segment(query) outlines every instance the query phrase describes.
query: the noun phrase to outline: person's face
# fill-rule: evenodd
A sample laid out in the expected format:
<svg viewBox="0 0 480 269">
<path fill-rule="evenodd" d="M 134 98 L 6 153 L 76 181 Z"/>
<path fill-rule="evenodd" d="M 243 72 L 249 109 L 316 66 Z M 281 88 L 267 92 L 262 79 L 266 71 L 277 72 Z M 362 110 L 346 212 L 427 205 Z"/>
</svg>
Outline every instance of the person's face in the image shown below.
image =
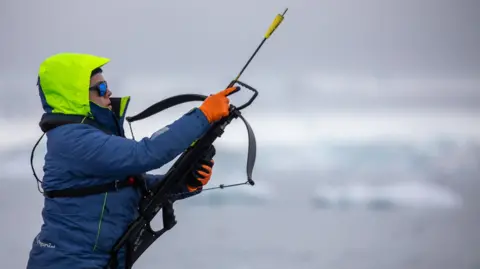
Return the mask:
<svg viewBox="0 0 480 269">
<path fill-rule="evenodd" d="M 103 107 L 107 107 L 110 109 L 112 109 L 110 98 L 112 94 L 112 93 L 108 87 L 106 87 L 106 91 L 104 96 L 100 96 L 100 92 L 97 90 L 92 90 L 92 88 L 89 92 L 89 100 L 96 104 Z M 103 82 L 107 86 L 106 81 L 102 73 L 98 73 L 91 77 L 90 82 L 90 87 L 94 87 L 98 85 Z"/>
</svg>

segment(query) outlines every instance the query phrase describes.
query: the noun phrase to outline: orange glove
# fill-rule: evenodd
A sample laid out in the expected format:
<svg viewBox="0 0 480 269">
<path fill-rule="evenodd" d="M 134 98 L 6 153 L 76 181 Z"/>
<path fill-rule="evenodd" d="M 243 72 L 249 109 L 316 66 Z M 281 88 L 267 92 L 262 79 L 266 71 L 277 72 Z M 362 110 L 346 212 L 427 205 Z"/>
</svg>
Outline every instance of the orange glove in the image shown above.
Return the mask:
<svg viewBox="0 0 480 269">
<path fill-rule="evenodd" d="M 187 184 L 187 188 L 189 192 L 193 192 L 197 190 L 198 188 L 202 187 L 208 183 L 211 177 L 212 173 L 212 169 L 214 164 L 214 160 L 213 159 L 208 162 L 204 161 L 202 161 L 199 165 L 200 167 L 193 174 L 188 180 L 186 183 Z"/>
<path fill-rule="evenodd" d="M 229 100 L 226 96 L 239 88 L 238 86 L 234 86 L 236 87 L 231 87 L 217 93 L 206 98 L 202 104 L 199 108 L 205 115 L 209 123 L 214 122 L 224 117 L 229 115 Z"/>
</svg>

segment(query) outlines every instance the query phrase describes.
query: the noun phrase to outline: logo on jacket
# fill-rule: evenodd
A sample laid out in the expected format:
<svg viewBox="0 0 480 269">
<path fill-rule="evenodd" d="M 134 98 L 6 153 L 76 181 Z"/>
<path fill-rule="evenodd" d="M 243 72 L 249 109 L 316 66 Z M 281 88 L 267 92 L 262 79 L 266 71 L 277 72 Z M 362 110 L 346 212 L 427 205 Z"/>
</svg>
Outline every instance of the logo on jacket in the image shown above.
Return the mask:
<svg viewBox="0 0 480 269">
<path fill-rule="evenodd" d="M 37 235 L 36 239 L 36 243 L 41 247 L 48 248 L 55 248 L 56 246 L 54 244 L 42 242 L 38 237 Z"/>
<path fill-rule="evenodd" d="M 159 130 L 154 133 L 153 134 L 151 137 L 152 139 L 168 131 L 170 129 L 166 126 L 164 127 L 163 128 Z"/>
</svg>

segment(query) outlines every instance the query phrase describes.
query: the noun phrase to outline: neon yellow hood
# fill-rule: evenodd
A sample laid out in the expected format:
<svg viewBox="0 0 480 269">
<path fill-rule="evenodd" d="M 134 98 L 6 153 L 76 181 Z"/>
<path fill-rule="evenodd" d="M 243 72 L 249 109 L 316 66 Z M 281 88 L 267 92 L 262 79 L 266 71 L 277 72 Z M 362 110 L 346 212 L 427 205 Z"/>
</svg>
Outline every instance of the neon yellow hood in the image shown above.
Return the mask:
<svg viewBox="0 0 480 269">
<path fill-rule="evenodd" d="M 96 68 L 101 67 L 110 61 L 110 59 L 93 55 L 76 53 L 61 53 L 50 56 L 41 63 L 38 74 L 40 94 L 45 112 L 51 113 L 68 114 L 90 116 L 91 114 L 89 98 L 89 90 L 91 72 Z"/>
</svg>

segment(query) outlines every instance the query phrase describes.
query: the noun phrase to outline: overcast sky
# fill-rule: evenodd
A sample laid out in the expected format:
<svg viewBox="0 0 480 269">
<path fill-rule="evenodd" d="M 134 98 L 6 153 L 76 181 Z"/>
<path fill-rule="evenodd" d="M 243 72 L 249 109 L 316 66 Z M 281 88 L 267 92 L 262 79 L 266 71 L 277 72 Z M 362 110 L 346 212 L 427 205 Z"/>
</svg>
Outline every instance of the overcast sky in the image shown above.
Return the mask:
<svg viewBox="0 0 480 269">
<path fill-rule="evenodd" d="M 470 0 L 362 0 L 325 1 L 319 0 L 294 0 L 233 1 L 207 0 L 161 1 L 149 0 L 63 1 L 3 0 L 0 19 L 2 38 L 0 67 L 2 71 L 18 71 L 35 72 L 42 59 L 51 54 L 62 51 L 76 51 L 100 54 L 114 59 L 112 68 L 125 71 L 145 69 L 163 71 L 202 71 L 207 67 L 212 71 L 230 67 L 239 69 L 244 60 L 252 52 L 275 15 L 288 7 L 289 11 L 284 22 L 256 62 L 257 68 L 268 67 L 283 72 L 322 70 L 335 73 L 362 73 L 388 76 L 397 74 L 455 76 L 478 76 L 480 72 L 480 1 Z"/>
<path fill-rule="evenodd" d="M 358 105 L 363 107 L 420 104 L 477 108 L 480 100 L 480 0 L 350 0 L 334 1 L 312 0 L 249 0 L 243 1 L 197 0 L 167 1 L 145 0 L 64 1 L 2 0 L 0 6 L 0 89 L 5 90 L 36 92 L 35 85 L 38 66 L 45 57 L 63 51 L 84 52 L 109 57 L 112 61 L 107 68 L 108 79 L 116 89 L 116 93 L 138 95 L 162 90 L 162 84 L 149 80 L 183 77 L 182 81 L 175 79 L 174 84 L 192 84 L 192 80 L 209 77 L 206 84 L 186 90 L 202 89 L 204 93 L 216 90 L 233 78 L 256 47 L 275 15 L 289 7 L 285 20 L 260 52 L 242 78 L 261 88 L 262 92 L 276 91 L 279 100 L 294 100 L 304 107 L 337 107 Z M 38 96 L 31 100 L 22 101 L 38 104 Z M 9 101 L 4 106 L 15 106 L 16 102 Z M 302 91 L 308 92 L 301 96 L 296 95 Z M 258 102 L 268 102 L 265 97 Z"/>
</svg>

